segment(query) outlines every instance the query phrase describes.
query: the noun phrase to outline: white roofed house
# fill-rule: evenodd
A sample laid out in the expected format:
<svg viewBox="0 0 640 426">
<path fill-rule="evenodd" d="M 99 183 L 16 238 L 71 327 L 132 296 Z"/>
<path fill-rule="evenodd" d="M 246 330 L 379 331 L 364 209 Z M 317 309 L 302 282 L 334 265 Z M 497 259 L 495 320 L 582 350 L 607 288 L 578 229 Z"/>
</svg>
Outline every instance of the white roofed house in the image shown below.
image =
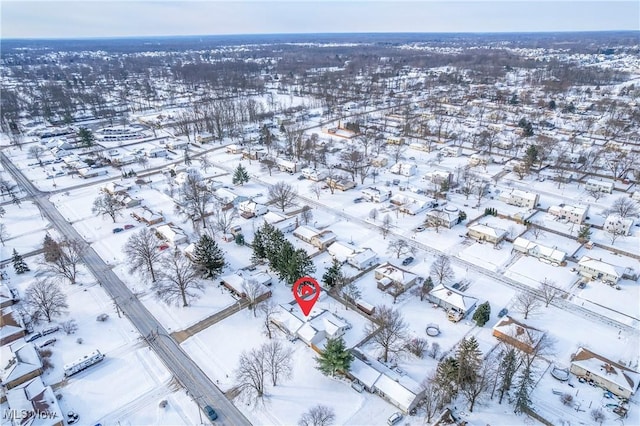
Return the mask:
<svg viewBox="0 0 640 426">
<path fill-rule="evenodd" d="M 356 250 L 353 246 L 346 243 L 339 241 L 337 241 L 327 247 L 327 251 L 331 257 L 339 262 L 344 263 L 348 260 L 348 258 L 354 254 Z"/>
<path fill-rule="evenodd" d="M 555 248 L 548 247 L 526 239 L 522 237 L 517 237 L 513 243 L 513 249 L 515 250 L 548 262 L 556 266 L 560 265 L 565 261 L 567 254 L 564 252 Z"/>
<path fill-rule="evenodd" d="M 280 230 L 285 233 L 291 232 L 298 227 L 298 221 L 297 216 L 288 216 L 279 212 L 269 211 L 263 217 L 264 222 L 272 225 Z"/>
<path fill-rule="evenodd" d="M 548 212 L 550 214 L 557 217 L 560 220 L 565 220 L 574 223 L 578 224 L 582 224 L 586 217 L 588 211 L 588 207 L 565 205 L 554 206 L 549 207 Z"/>
<path fill-rule="evenodd" d="M 403 162 L 398 162 L 392 166 L 389 170 L 392 173 L 400 175 L 409 177 L 410 176 L 414 176 L 417 172 L 417 165 Z"/>
<path fill-rule="evenodd" d="M 223 204 L 223 208 L 229 208 L 238 207 L 239 203 L 249 200 L 246 196 L 242 196 L 237 194 L 230 189 L 226 188 L 220 188 L 216 190 L 215 189 L 214 194 L 215 198 Z"/>
<path fill-rule="evenodd" d="M 450 229 L 457 224 L 460 220 L 459 216 L 459 212 L 457 208 L 451 210 L 447 208 L 442 209 L 434 209 L 426 213 L 426 224 L 430 226 L 442 226 Z"/>
<path fill-rule="evenodd" d="M 588 380 L 593 380 L 595 384 L 608 390 L 612 393 L 620 397 L 629 399 L 637 390 L 640 382 L 640 373 L 602 356 L 581 346 L 573 356 L 572 354 L 570 372 L 579 377 L 583 377 Z"/>
<path fill-rule="evenodd" d="M 461 315 L 456 319 L 459 320 L 467 316 L 475 307 L 478 301 L 478 299 L 474 297 L 465 295 L 465 294 L 443 284 L 439 284 L 435 288 L 431 290 L 428 296 L 428 300 L 435 304 L 442 307 L 449 312 L 453 312 Z"/>
<path fill-rule="evenodd" d="M 612 182 L 605 181 L 593 179 L 588 179 L 585 184 L 585 189 L 588 191 L 595 191 L 607 193 L 612 193 L 614 188 L 614 183 Z"/>
<path fill-rule="evenodd" d="M 251 200 L 247 200 L 238 203 L 237 206 L 240 213 L 244 218 L 249 218 L 266 214 L 268 211 L 267 207 L 261 204 L 255 202 Z"/>
<path fill-rule="evenodd" d="M 281 158 L 277 158 L 276 161 L 277 166 L 279 170 L 290 173 L 296 173 L 299 169 L 299 164 L 294 161 L 286 160 Z"/>
<path fill-rule="evenodd" d="M 578 262 L 578 270 L 581 275 L 593 279 L 600 279 L 604 282 L 607 282 L 615 284 L 622 278 L 625 273 L 625 268 L 607 263 L 600 260 L 594 259 L 584 255 Z"/>
<path fill-rule="evenodd" d="M 374 276 L 377 282 L 377 287 L 381 290 L 388 292 L 393 295 L 397 295 L 402 293 L 418 282 L 419 276 L 388 262 L 381 265 L 375 269 Z"/>
<path fill-rule="evenodd" d="M 15 413 L 13 420 L 13 425 L 30 426 L 63 426 L 64 422 L 64 418 L 54 393 L 50 386 L 45 386 L 40 377 L 36 377 L 6 392 L 6 398 L 9 409 Z M 39 415 L 36 413 L 42 413 L 47 415 Z"/>
<path fill-rule="evenodd" d="M 500 201 L 502 201 L 508 204 L 513 205 L 520 207 L 525 207 L 529 209 L 534 209 L 537 205 L 539 201 L 539 194 L 534 193 L 516 189 L 511 192 L 507 194 L 503 193 L 499 196 Z"/>
<path fill-rule="evenodd" d="M 468 227 L 467 235 L 472 238 L 478 241 L 486 241 L 491 243 L 495 245 L 499 244 L 507 235 L 507 231 L 500 229 L 491 227 L 487 225 L 483 224 L 475 224 Z"/>
<path fill-rule="evenodd" d="M 603 226 L 603 229 L 607 231 L 614 232 L 617 234 L 626 236 L 631 235 L 631 229 L 634 222 L 633 218 L 622 218 L 620 215 L 612 214 L 607 217 Z"/>
<path fill-rule="evenodd" d="M 0 373 L 0 380 L 5 389 L 10 389 L 15 387 L 42 374 L 43 370 L 42 361 L 38 352 L 33 343 L 26 343 L 23 338 L 12 343 L 0 347 L 0 353 L 2 361 Z"/>
<path fill-rule="evenodd" d="M 381 189 L 374 187 L 369 187 L 361 190 L 362 197 L 369 201 L 378 203 L 383 202 L 391 198 L 392 193 L 391 190 L 385 189 Z"/>
<path fill-rule="evenodd" d="M 435 202 L 435 200 L 428 198 L 426 199 L 406 192 L 394 194 L 390 199 L 391 204 L 398 206 L 398 211 L 412 215 L 416 215 L 433 206 Z"/>
<path fill-rule="evenodd" d="M 231 274 L 220 277 L 220 284 L 237 296 L 243 298 L 248 296 L 260 300 L 268 299 L 271 295 L 271 291 L 267 286 L 271 285 L 272 281 L 272 277 L 267 272 L 260 272 L 253 274 L 249 274 L 245 271 L 241 270 L 233 274 Z"/>
<path fill-rule="evenodd" d="M 305 225 L 302 225 L 295 229 L 293 233 L 299 239 L 312 245 L 320 250 L 324 250 L 329 245 L 336 241 L 336 235 L 332 231 L 328 230 L 319 230 L 313 227 Z"/>
<path fill-rule="evenodd" d="M 379 262 L 377 253 L 369 248 L 363 248 L 359 249 L 356 249 L 356 251 L 347 257 L 347 263 L 352 266 L 359 270 L 363 270 L 375 265 Z"/>
<path fill-rule="evenodd" d="M 176 245 L 188 242 L 187 236 L 182 229 L 176 226 L 171 223 L 168 224 L 161 225 L 156 228 L 156 232 L 159 234 L 162 239 L 173 245 Z"/>
<path fill-rule="evenodd" d="M 323 180 L 327 178 L 328 174 L 329 173 L 325 170 L 319 170 L 311 168 L 305 168 L 301 171 L 303 176 L 307 179 L 318 182 Z"/>
</svg>

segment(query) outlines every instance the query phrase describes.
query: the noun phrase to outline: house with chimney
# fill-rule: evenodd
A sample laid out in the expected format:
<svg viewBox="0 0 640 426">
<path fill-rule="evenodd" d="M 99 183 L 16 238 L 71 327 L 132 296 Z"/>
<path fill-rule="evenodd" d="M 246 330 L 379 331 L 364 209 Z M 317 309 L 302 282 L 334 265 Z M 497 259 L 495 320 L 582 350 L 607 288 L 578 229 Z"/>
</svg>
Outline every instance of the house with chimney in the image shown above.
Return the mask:
<svg viewBox="0 0 640 426">
<path fill-rule="evenodd" d="M 45 386 L 40 377 L 36 377 L 28 381 L 11 389 L 6 392 L 6 401 L 9 408 L 15 415 L 12 421 L 14 425 L 37 426 L 64 426 L 64 418 L 61 410 L 51 386 Z"/>
<path fill-rule="evenodd" d="M 13 310 L 12 307 L 4 307 L 0 312 L 0 346 L 13 342 L 25 336 L 25 330 L 23 326 L 22 320 L 18 313 Z"/>
<path fill-rule="evenodd" d="M 570 372 L 579 377 L 591 380 L 597 385 L 622 398 L 629 398 L 637 391 L 640 381 L 640 373 L 634 371 L 629 368 L 611 360 L 584 347 L 580 347 L 571 358 Z"/>
<path fill-rule="evenodd" d="M 523 352 L 530 354 L 536 351 L 546 332 L 542 331 L 515 320 L 509 316 L 503 316 L 496 324 L 493 328 L 493 336 L 502 341 L 514 347 Z"/>
<path fill-rule="evenodd" d="M 4 389 L 11 389 L 42 374 L 43 370 L 43 365 L 39 354 L 33 343 L 25 342 L 23 338 L 1 347 L 0 348 L 0 380 Z"/>
<path fill-rule="evenodd" d="M 387 262 L 375 268 L 374 275 L 378 289 L 388 292 L 399 294 L 407 290 L 417 283 L 419 278 L 418 276 L 404 269 Z"/>
</svg>

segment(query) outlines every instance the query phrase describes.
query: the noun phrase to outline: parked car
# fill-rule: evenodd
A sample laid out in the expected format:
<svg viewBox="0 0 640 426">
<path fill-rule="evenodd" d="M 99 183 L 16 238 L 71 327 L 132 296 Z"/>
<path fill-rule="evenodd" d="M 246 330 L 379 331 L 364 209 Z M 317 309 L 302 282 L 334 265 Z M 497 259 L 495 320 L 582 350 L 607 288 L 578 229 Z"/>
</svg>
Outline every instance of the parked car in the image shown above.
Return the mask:
<svg viewBox="0 0 640 426">
<path fill-rule="evenodd" d="M 364 201 L 364 198 L 358 197 L 360 198 L 356 198 L 352 201 L 355 203 L 360 203 Z"/>
<path fill-rule="evenodd" d="M 73 411 L 69 411 L 67 414 L 67 423 L 70 424 L 74 424 L 78 422 L 79 420 L 79 415 L 75 412 Z"/>
<path fill-rule="evenodd" d="M 362 393 L 364 389 L 364 387 L 361 383 L 354 381 L 351 383 L 351 387 L 355 390 L 360 393 Z"/>
<path fill-rule="evenodd" d="M 414 261 L 414 258 L 412 257 L 407 257 L 402 261 L 402 265 L 404 266 L 408 265 Z"/>
<path fill-rule="evenodd" d="M 42 336 L 43 336 L 57 332 L 61 328 L 58 326 L 51 326 L 53 327 L 49 327 L 42 330 Z"/>
<path fill-rule="evenodd" d="M 424 226 L 420 226 L 416 228 L 415 231 L 418 232 L 422 232 L 426 230 L 426 227 Z"/>
<path fill-rule="evenodd" d="M 127 230 L 134 228 L 134 225 L 130 224 L 126 224 L 125 226 L 124 224 L 124 229 Z"/>
<path fill-rule="evenodd" d="M 503 309 L 499 311 L 498 316 L 499 318 L 500 316 L 500 318 L 504 316 L 508 313 L 508 309 L 507 308 L 503 308 Z"/>
<path fill-rule="evenodd" d="M 115 233 L 119 233 L 123 231 L 123 228 L 116 227 L 118 228 L 113 228 L 112 232 L 115 234 Z"/>
<path fill-rule="evenodd" d="M 97 321 L 102 322 L 106 321 L 108 319 L 109 315 L 105 313 L 98 315 L 96 319 Z"/>
<path fill-rule="evenodd" d="M 586 287 L 586 283 L 587 282 L 583 281 L 578 284 L 578 288 L 583 289 Z"/>
<path fill-rule="evenodd" d="M 42 333 L 38 332 L 36 332 L 25 339 L 26 342 L 32 342 L 41 337 L 42 337 Z"/>
<path fill-rule="evenodd" d="M 301 175 L 296 179 L 300 180 L 304 180 L 306 179 L 304 175 Z"/>
<path fill-rule="evenodd" d="M 388 418 L 387 423 L 390 426 L 392 426 L 398 424 L 403 419 L 403 415 L 399 412 L 395 412 Z"/>
<path fill-rule="evenodd" d="M 209 420 L 214 421 L 218 418 L 218 416 L 216 412 L 211 406 L 208 405 L 204 407 L 204 410 Z"/>
<path fill-rule="evenodd" d="M 43 348 L 53 344 L 58 340 L 56 338 L 52 338 L 47 340 L 38 346 L 40 347 L 38 348 Z"/>
<path fill-rule="evenodd" d="M 164 250 L 165 250 L 169 248 L 169 245 L 167 244 L 162 244 L 159 246 L 159 250 L 163 251 Z"/>
</svg>

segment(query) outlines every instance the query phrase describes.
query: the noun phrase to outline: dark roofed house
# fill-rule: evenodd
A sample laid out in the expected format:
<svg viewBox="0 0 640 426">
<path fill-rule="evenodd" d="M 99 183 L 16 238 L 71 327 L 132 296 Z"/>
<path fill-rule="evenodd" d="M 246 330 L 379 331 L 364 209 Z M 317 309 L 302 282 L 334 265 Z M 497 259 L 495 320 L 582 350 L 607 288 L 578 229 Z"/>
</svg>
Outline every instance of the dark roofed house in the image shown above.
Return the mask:
<svg viewBox="0 0 640 426">
<path fill-rule="evenodd" d="M 583 377 L 608 390 L 612 393 L 623 398 L 630 398 L 636 391 L 640 382 L 640 373 L 632 370 L 620 364 L 610 360 L 585 348 L 580 347 L 572 357 L 570 372 L 579 377 Z"/>
<path fill-rule="evenodd" d="M 493 328 L 493 336 L 506 343 L 526 353 L 533 353 L 544 336 L 544 332 L 535 328 L 531 327 L 508 316 L 503 316 Z"/>
<path fill-rule="evenodd" d="M 17 314 L 9 307 L 2 309 L 0 315 L 0 346 L 10 343 L 24 336 L 25 334 L 25 330 Z"/>
</svg>

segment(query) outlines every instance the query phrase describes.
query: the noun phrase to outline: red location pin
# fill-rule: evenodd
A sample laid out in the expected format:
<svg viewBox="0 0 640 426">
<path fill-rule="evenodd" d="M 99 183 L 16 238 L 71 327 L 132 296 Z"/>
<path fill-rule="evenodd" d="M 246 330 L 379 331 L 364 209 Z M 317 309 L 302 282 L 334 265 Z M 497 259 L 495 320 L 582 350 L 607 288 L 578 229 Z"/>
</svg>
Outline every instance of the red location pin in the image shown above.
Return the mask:
<svg viewBox="0 0 640 426">
<path fill-rule="evenodd" d="M 306 276 L 298 279 L 293 286 L 293 292 L 295 300 L 296 300 L 305 316 L 308 316 L 319 297 L 321 289 L 317 281 L 313 278 Z"/>
</svg>

